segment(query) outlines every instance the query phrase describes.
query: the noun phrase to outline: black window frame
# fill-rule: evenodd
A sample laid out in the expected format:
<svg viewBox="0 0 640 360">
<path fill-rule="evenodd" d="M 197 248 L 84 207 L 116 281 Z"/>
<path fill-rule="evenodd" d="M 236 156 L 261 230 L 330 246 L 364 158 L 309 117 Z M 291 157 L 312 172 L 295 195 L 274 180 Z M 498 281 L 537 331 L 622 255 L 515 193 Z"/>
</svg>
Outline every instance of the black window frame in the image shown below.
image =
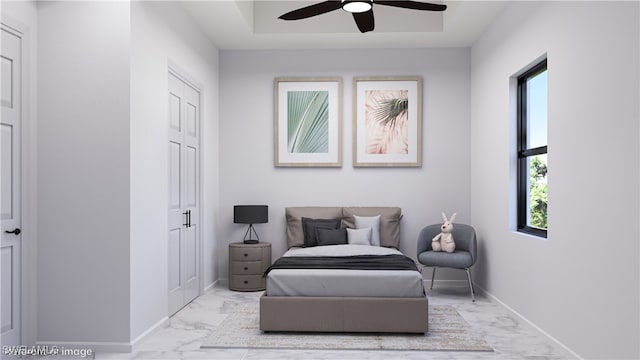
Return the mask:
<svg viewBox="0 0 640 360">
<path fill-rule="evenodd" d="M 528 203 L 529 169 L 528 158 L 539 155 L 547 154 L 547 145 L 531 148 L 527 147 L 528 134 L 527 133 L 527 88 L 526 84 L 528 80 L 547 70 L 547 60 L 546 58 L 522 74 L 517 79 L 517 127 L 518 135 L 517 168 L 517 231 L 540 237 L 547 238 L 547 229 L 532 227 L 527 225 Z"/>
</svg>

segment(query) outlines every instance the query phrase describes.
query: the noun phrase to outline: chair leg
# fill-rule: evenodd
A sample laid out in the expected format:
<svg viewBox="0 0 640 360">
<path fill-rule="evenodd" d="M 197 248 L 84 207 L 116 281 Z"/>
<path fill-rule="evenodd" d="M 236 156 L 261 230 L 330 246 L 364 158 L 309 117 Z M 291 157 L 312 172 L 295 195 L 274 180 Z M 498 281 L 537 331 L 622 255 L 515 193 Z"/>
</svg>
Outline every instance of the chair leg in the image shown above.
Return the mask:
<svg viewBox="0 0 640 360">
<path fill-rule="evenodd" d="M 431 280 L 430 287 L 431 291 L 433 288 L 434 280 L 436 271 L 436 267 L 433 267 Z"/>
<path fill-rule="evenodd" d="M 473 286 L 470 271 L 469 267 L 465 269 L 467 276 L 471 292 L 472 300 L 472 302 L 475 302 L 475 292 Z"/>
</svg>

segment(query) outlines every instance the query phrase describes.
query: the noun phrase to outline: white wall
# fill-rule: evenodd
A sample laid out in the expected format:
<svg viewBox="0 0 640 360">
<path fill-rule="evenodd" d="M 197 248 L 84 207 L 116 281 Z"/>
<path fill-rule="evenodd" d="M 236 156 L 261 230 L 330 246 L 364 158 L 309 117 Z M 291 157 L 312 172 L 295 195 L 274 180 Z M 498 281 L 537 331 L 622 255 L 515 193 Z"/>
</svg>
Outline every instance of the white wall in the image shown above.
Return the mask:
<svg viewBox="0 0 640 360">
<path fill-rule="evenodd" d="M 479 232 L 482 254 L 474 271 L 479 285 L 521 314 L 582 357 L 589 358 L 639 358 L 639 322 L 639 158 L 639 6 L 638 2 L 525 2 L 513 4 L 472 47 L 471 78 L 471 167 L 472 222 Z M 511 180 L 515 122 L 509 111 L 510 77 L 546 52 L 548 59 L 549 232 L 547 241 L 516 233 L 510 221 L 513 196 Z"/>
<path fill-rule="evenodd" d="M 38 220 L 38 343 L 87 344 L 96 349 L 127 350 L 136 345 L 150 329 L 167 319 L 167 198 L 167 80 L 169 64 L 174 65 L 202 89 L 202 125 L 201 165 L 202 169 L 202 287 L 211 285 L 218 276 L 215 266 L 215 219 L 218 200 L 218 53 L 175 4 L 150 2 L 62 2 L 40 4 L 38 10 L 39 139 Z"/>
<path fill-rule="evenodd" d="M 124 2 L 107 3 L 95 2 L 39 3 L 38 14 L 38 210 L 37 282 L 38 324 L 37 337 L 40 342 L 78 342 L 121 343 L 129 340 L 129 237 L 130 221 L 129 198 L 129 139 L 130 135 L 129 122 L 129 4 Z"/>
<path fill-rule="evenodd" d="M 133 340 L 168 314 L 167 298 L 168 238 L 167 232 L 168 186 L 167 178 L 168 170 L 168 122 L 167 118 L 168 70 L 170 64 L 177 65 L 201 87 L 201 136 L 202 207 L 203 267 L 203 285 L 208 286 L 219 277 L 215 267 L 215 221 L 218 204 L 218 50 L 204 37 L 174 4 L 160 2 L 132 2 L 131 29 L 131 243 L 131 332 Z"/>
<path fill-rule="evenodd" d="M 403 50 L 241 51 L 220 51 L 221 163 L 220 239 L 223 244 L 242 240 L 246 227 L 233 223 L 233 204 L 269 204 L 269 223 L 256 226 L 260 239 L 273 243 L 273 258 L 279 257 L 286 249 L 284 208 L 288 206 L 337 206 L 360 205 L 401 206 L 404 214 L 401 231 L 401 250 L 415 257 L 417 236 L 423 226 L 441 221 L 440 211 L 457 211 L 459 222 L 470 221 L 469 149 L 470 85 L 470 49 L 443 49 Z M 352 168 L 352 76 L 390 76 L 394 75 L 415 75 L 423 77 L 423 166 L 419 168 Z M 281 76 L 341 76 L 343 81 L 343 168 L 274 168 L 273 163 L 273 98 L 274 78 Z M 220 277 L 227 278 L 228 251 L 226 247 L 218 256 Z"/>
</svg>

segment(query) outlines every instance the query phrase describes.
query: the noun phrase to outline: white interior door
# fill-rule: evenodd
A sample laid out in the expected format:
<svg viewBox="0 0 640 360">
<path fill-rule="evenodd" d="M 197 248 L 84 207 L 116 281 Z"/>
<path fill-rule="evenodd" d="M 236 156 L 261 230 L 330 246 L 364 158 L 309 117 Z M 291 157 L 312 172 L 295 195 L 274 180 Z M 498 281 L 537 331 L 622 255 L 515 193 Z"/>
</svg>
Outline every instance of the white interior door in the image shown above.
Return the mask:
<svg viewBox="0 0 640 360">
<path fill-rule="evenodd" d="M 1 81 L 0 162 L 0 208 L 1 226 L 0 269 L 1 285 L 0 306 L 1 340 L 2 346 L 21 345 L 21 218 L 21 100 L 22 79 L 21 74 L 21 51 L 22 41 L 20 35 L 2 25 L 1 32 Z"/>
<path fill-rule="evenodd" d="M 197 90 L 170 72 L 169 77 L 169 227 L 169 314 L 173 314 L 199 295 L 199 243 L 198 239 L 199 229 L 199 120 L 200 110 L 199 105 L 200 95 Z"/>
</svg>

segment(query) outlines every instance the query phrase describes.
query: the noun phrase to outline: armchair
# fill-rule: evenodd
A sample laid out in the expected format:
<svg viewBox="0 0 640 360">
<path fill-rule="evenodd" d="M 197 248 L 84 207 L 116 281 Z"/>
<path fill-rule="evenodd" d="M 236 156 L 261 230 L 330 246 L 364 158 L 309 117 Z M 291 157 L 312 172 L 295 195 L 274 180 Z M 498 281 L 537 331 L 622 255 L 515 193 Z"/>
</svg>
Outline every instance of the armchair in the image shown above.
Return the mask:
<svg viewBox="0 0 640 360">
<path fill-rule="evenodd" d="M 470 287 L 472 300 L 475 302 L 475 293 L 472 282 L 470 271 L 470 267 L 475 263 L 477 254 L 477 245 L 476 234 L 474 228 L 468 225 L 455 223 L 452 232 L 456 246 L 454 253 L 434 252 L 431 247 L 432 239 L 441 231 L 440 224 L 430 225 L 423 228 L 419 234 L 417 245 L 417 258 L 419 263 L 423 265 L 422 270 L 426 267 L 433 267 L 430 289 L 432 290 L 437 267 L 445 267 L 465 270 Z"/>
</svg>

